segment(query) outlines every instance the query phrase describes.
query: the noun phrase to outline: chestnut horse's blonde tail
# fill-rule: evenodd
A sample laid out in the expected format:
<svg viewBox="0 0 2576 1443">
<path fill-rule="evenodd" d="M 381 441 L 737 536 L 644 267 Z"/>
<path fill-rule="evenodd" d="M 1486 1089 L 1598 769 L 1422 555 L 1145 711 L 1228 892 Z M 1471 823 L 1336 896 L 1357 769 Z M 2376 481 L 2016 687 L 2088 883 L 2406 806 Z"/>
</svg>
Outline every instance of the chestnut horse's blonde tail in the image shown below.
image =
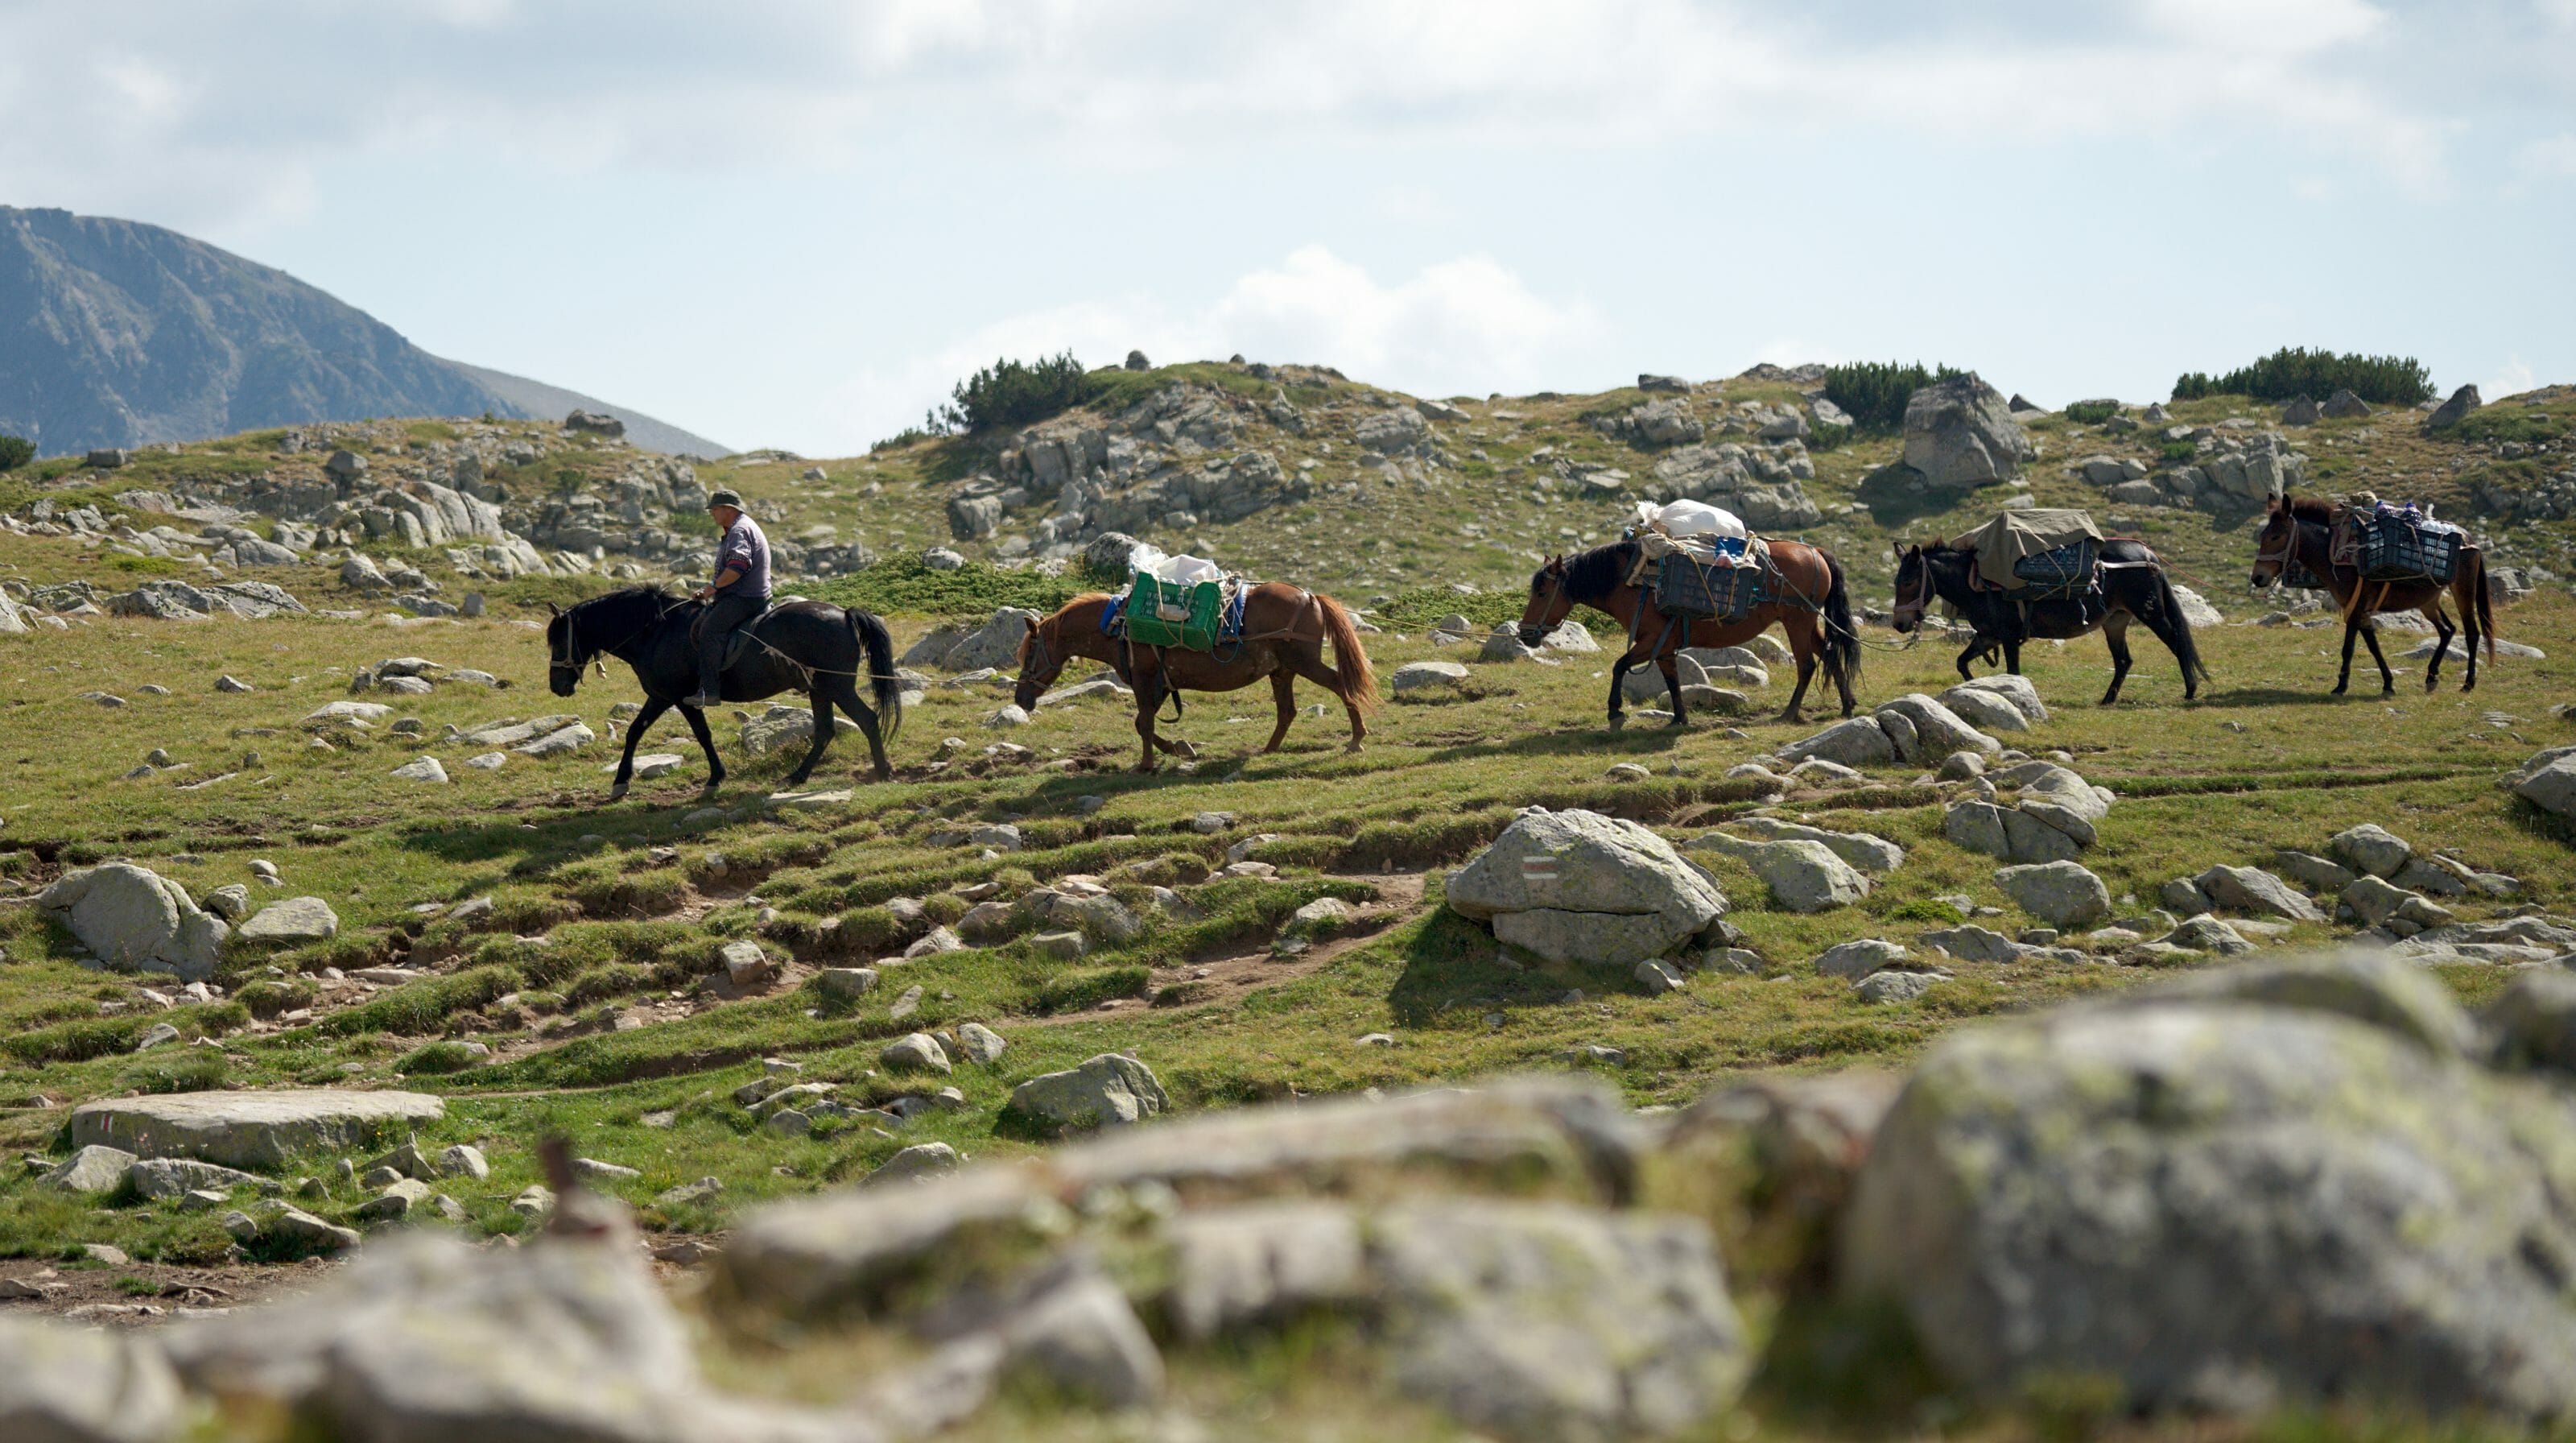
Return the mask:
<svg viewBox="0 0 2576 1443">
<path fill-rule="evenodd" d="M 1315 599 L 1322 612 L 1326 636 L 1333 648 L 1335 665 L 1342 681 L 1339 694 L 1347 704 L 1364 713 L 1375 711 L 1380 703 L 1373 670 L 1350 612 L 1334 598 L 1317 593 Z"/>
</svg>

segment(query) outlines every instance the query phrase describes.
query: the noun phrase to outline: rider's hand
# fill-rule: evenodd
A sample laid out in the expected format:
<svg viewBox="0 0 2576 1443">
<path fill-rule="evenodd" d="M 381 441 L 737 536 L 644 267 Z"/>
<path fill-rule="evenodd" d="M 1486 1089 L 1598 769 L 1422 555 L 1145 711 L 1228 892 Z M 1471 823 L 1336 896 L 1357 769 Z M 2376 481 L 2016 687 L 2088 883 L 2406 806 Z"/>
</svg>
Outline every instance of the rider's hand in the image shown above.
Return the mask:
<svg viewBox="0 0 2576 1443">
<path fill-rule="evenodd" d="M 716 596 L 716 591 L 713 585 L 701 587 L 695 594 L 697 598 L 702 601 L 711 600 Z"/>
</svg>

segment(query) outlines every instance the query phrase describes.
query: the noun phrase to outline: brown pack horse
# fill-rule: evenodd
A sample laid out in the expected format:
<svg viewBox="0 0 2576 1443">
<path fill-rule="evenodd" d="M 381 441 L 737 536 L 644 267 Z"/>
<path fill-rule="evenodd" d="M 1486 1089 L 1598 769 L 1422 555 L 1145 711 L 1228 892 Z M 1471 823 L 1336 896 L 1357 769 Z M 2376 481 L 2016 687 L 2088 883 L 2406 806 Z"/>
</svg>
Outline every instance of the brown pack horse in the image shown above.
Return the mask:
<svg viewBox="0 0 2576 1443">
<path fill-rule="evenodd" d="M 1271 681 L 1278 720 L 1264 752 L 1277 752 L 1294 718 L 1294 682 L 1300 676 L 1329 690 L 1343 701 L 1352 727 L 1348 751 L 1361 751 L 1366 733 L 1364 716 L 1379 704 L 1373 673 L 1350 612 L 1334 599 L 1286 583 L 1270 582 L 1251 587 L 1244 599 L 1241 637 L 1222 639 L 1214 653 L 1134 644 L 1102 631 L 1102 613 L 1113 598 L 1104 594 L 1081 595 L 1044 620 L 1031 619 L 1019 653 L 1016 701 L 1025 711 L 1055 682 L 1070 658 L 1081 657 L 1107 663 L 1135 693 L 1137 731 L 1143 743 L 1138 772 L 1154 771 L 1158 751 L 1188 757 L 1196 755 L 1189 742 L 1158 738 L 1155 721 L 1163 698 L 1183 691 L 1230 692 L 1266 677 Z M 1324 664 L 1322 647 L 1329 639 L 1338 666 Z"/>
<path fill-rule="evenodd" d="M 1715 648 L 1743 644 L 1778 623 L 1786 634 L 1797 665 L 1797 683 L 1779 719 L 1800 721 L 1803 698 L 1820 660 L 1840 695 L 1844 717 L 1855 710 L 1853 687 L 1861 667 L 1860 640 L 1852 618 L 1844 572 L 1837 559 L 1823 549 L 1792 541 L 1769 541 L 1772 573 L 1767 580 L 1768 596 L 1741 621 L 1699 620 L 1670 626 L 1644 587 L 1629 580 L 1637 571 L 1639 542 L 1626 539 L 1568 556 L 1552 557 L 1533 574 L 1518 636 L 1525 645 L 1536 646 L 1580 603 L 1618 619 L 1631 641 L 1611 669 L 1607 720 L 1614 731 L 1624 726 L 1622 681 L 1631 668 L 1652 661 L 1660 670 L 1672 702 L 1672 727 L 1685 725 L 1686 714 L 1674 657 L 1681 647 Z"/>
<path fill-rule="evenodd" d="M 2345 620 L 2339 677 L 2333 695 L 2347 692 L 2356 638 L 2364 640 L 2383 677 L 2383 696 L 2395 694 L 2394 679 L 2370 619 L 2374 614 L 2416 611 L 2434 623 L 2438 639 L 2425 675 L 2425 689 L 2433 691 L 2455 630 L 2442 605 L 2444 587 L 2429 581 L 2372 582 L 2363 580 L 2354 568 L 2332 563 L 2333 506 L 2319 499 L 2275 497 L 2258 539 L 2252 583 L 2259 588 L 2276 582 L 2293 562 L 2326 582 Z M 2484 636 L 2490 663 L 2494 661 L 2496 637 L 2486 570 L 2478 547 L 2463 543 L 2448 590 L 2461 611 L 2467 655 L 2463 692 L 2475 688 L 2480 638 Z"/>
</svg>

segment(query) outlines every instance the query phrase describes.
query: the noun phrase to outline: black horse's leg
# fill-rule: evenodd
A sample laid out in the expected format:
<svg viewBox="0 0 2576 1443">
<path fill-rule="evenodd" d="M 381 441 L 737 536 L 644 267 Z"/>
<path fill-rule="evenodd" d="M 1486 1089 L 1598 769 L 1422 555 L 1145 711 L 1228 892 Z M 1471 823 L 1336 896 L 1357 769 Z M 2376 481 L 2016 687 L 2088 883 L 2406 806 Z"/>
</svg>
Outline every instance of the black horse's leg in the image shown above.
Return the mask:
<svg viewBox="0 0 2576 1443">
<path fill-rule="evenodd" d="M 1625 727 L 1623 686 L 1625 674 L 1636 664 L 1633 647 L 1630 652 L 1622 654 L 1613 664 L 1610 672 L 1607 722 L 1609 729 L 1615 732 Z"/>
<path fill-rule="evenodd" d="M 823 755 L 836 731 L 832 702 L 818 678 L 810 695 L 813 735 L 809 751 L 799 765 L 786 779 L 787 786 L 801 786 L 809 777 Z"/>
<path fill-rule="evenodd" d="M 1956 659 L 1956 669 L 1964 681 L 1973 681 L 1975 677 L 1971 667 L 1972 660 L 1991 648 L 1995 643 L 1980 632 L 1973 633 L 1969 643 Z"/>
<path fill-rule="evenodd" d="M 612 802 L 623 799 L 627 794 L 632 780 L 636 750 L 644 733 L 672 704 L 661 697 L 649 696 L 632 722 L 609 798 Z"/>
<path fill-rule="evenodd" d="M 2110 685 L 2100 704 L 2107 706 L 2115 703 L 2132 665 L 2132 656 L 2125 635 L 2132 614 L 2123 609 L 2113 609 L 2105 617 L 2100 627 L 2115 668 Z"/>
<path fill-rule="evenodd" d="M 2395 695 L 2394 677 L 2383 652 L 2374 627 L 2366 617 L 2361 624 L 2360 635 L 2377 665 L 2383 678 L 2383 697 Z"/>
<path fill-rule="evenodd" d="M 2455 630 L 2437 596 L 2435 600 L 2419 610 L 2433 621 L 2436 628 L 2436 645 L 2426 672 L 2425 689 L 2429 692 L 2437 689 L 2440 669 Z"/>
<path fill-rule="evenodd" d="M 678 708 L 688 724 L 708 763 L 709 771 L 708 779 L 703 789 L 704 795 L 711 796 L 719 789 L 726 774 L 716 749 L 704 712 L 697 708 L 682 705 Z"/>
<path fill-rule="evenodd" d="M 1657 664 L 1667 687 L 1673 714 L 1667 726 L 1673 728 L 1686 726 L 1686 709 L 1678 676 L 1677 656 L 1673 653 L 1667 653 L 1657 659 Z"/>
<path fill-rule="evenodd" d="M 892 771 L 884 745 L 881 725 L 876 713 L 862 698 L 851 677 L 832 677 L 831 698 L 860 728 L 870 748 L 876 781 L 891 780 Z"/>
<path fill-rule="evenodd" d="M 2187 700 L 2195 699 L 2199 676 L 2185 655 L 2182 643 L 2186 623 L 2168 607 L 2139 618 L 2174 655 L 2183 672 Z"/>
<path fill-rule="evenodd" d="M 2341 662 L 2337 683 L 2332 690 L 2332 695 L 2344 695 L 2347 691 L 2356 643 L 2360 634 L 2360 619 L 2357 614 L 2347 620 L 2341 651 Z"/>
</svg>

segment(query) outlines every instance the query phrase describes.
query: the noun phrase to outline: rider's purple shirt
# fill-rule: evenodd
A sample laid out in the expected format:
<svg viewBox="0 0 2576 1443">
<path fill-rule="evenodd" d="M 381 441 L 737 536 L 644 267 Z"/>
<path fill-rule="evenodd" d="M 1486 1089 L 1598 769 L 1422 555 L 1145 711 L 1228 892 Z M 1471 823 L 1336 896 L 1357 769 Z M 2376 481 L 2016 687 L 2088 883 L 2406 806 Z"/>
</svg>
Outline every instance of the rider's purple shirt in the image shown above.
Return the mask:
<svg viewBox="0 0 2576 1443">
<path fill-rule="evenodd" d="M 724 535 L 717 554 L 716 567 L 718 574 L 729 568 L 742 572 L 741 578 L 721 592 L 722 596 L 766 600 L 771 594 L 771 564 L 769 544 L 757 523 L 747 514 L 740 514 Z"/>
</svg>

